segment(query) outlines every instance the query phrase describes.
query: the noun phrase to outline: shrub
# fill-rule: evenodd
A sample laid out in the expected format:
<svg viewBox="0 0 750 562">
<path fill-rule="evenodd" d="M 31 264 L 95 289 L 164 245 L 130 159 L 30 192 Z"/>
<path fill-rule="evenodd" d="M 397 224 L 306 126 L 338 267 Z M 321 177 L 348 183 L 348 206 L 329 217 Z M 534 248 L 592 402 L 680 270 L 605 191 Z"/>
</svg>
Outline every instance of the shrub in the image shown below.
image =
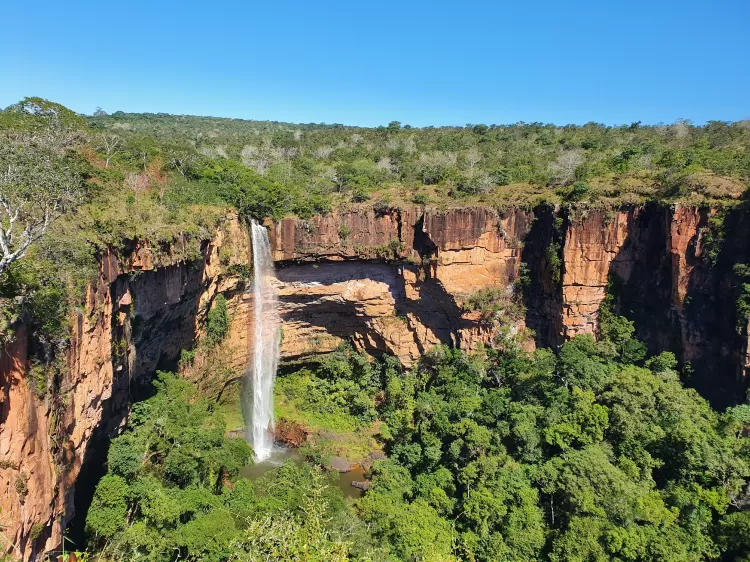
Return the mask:
<svg viewBox="0 0 750 562">
<path fill-rule="evenodd" d="M 425 205 L 428 203 L 429 199 L 428 195 L 424 193 L 416 193 L 413 197 L 412 199 L 413 203 L 417 204 L 418 205 Z"/>
<path fill-rule="evenodd" d="M 222 294 L 218 294 L 215 299 L 212 307 L 207 316 L 206 329 L 206 343 L 210 346 L 214 346 L 221 342 L 227 335 L 230 321 L 228 311 L 226 298 Z"/>
</svg>

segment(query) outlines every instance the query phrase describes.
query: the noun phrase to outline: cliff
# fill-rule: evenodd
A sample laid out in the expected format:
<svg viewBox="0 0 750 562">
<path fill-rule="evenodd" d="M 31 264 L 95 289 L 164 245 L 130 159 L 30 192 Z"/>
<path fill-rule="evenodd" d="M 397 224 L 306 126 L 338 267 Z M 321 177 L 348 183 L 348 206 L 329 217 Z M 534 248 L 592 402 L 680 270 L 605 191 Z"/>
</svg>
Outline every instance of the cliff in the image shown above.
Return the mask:
<svg viewBox="0 0 750 562">
<path fill-rule="evenodd" d="M 496 337 L 495 327 L 464 307 L 467 298 L 481 289 L 496 289 L 509 295 L 520 290 L 527 313 L 521 321 L 511 319 L 517 333 L 526 328 L 535 336 L 526 346 L 555 346 L 579 334 L 597 334 L 599 308 L 610 289 L 618 312 L 635 321 L 637 334 L 653 352 L 671 351 L 695 373 L 690 382 L 719 407 L 743 396 L 748 368 L 747 318 L 737 318 L 738 280 L 732 271 L 733 264 L 750 262 L 750 224 L 744 206 L 724 211 L 675 206 L 649 205 L 616 209 L 591 209 L 584 206 L 561 210 L 542 206 L 533 210 L 476 208 L 438 211 L 413 207 L 379 214 L 370 209 L 354 209 L 304 221 L 288 218 L 270 226 L 272 245 L 279 268 L 281 311 L 284 324 L 283 359 L 294 360 L 331 349 L 346 339 L 365 351 L 393 353 L 407 365 L 437 342 L 471 349 Z M 715 227 L 723 241 L 712 261 L 706 257 L 703 238 Z M 721 222 L 711 225 L 711 217 L 721 215 Z"/>
<path fill-rule="evenodd" d="M 242 372 L 248 356 L 246 322 L 242 314 L 243 281 L 239 276 L 226 273 L 236 263 L 248 264 L 247 235 L 235 217 L 230 217 L 211 240 L 201 241 L 201 257 L 186 262 L 181 259 L 184 240 L 175 242 L 168 255 L 156 255 L 145 242 L 134 246 L 125 256 L 107 252 L 100 258 L 99 278 L 88 287 L 85 305 L 71 319 L 71 339 L 56 392 L 40 396 L 31 381 L 26 332 L 21 325 L 12 344 L 0 352 L 0 515 L 5 535 L 12 544 L 7 550 L 27 561 L 61 545 L 62 531 L 74 515 L 76 505 L 86 507 L 104 467 L 108 439 L 115 434 L 126 418 L 131 401 L 141 397 L 155 369 L 175 369 L 182 349 L 190 348 L 199 337 L 209 306 L 219 291 L 230 295 L 230 312 L 235 318 L 224 345 L 231 347 L 230 368 Z"/>
<path fill-rule="evenodd" d="M 313 218 L 309 223 L 287 218 L 272 226 L 271 241 L 279 267 L 281 313 L 284 330 L 282 359 L 299 359 L 314 352 L 329 351 L 345 340 L 353 340 L 360 349 L 373 353 L 386 352 L 396 355 L 407 365 L 427 349 L 440 342 L 470 349 L 491 339 L 491 326 L 479 323 L 478 314 L 465 311 L 461 305 L 465 298 L 480 289 L 493 287 L 509 289 L 520 273 L 522 241 L 531 220 L 531 213 L 515 212 L 500 216 L 490 209 L 461 209 L 448 214 L 429 214 L 414 208 L 381 215 L 371 210 L 356 210 Z"/>
<path fill-rule="evenodd" d="M 525 347 L 556 346 L 577 334 L 596 333 L 599 307 L 610 290 L 618 312 L 634 320 L 638 335 L 654 352 L 671 350 L 695 372 L 690 382 L 719 406 L 742 398 L 750 365 L 747 319 L 737 317 L 738 280 L 732 271 L 733 264 L 750 262 L 750 219 L 743 208 L 726 211 L 654 205 L 613 210 L 536 208 L 500 211 L 479 207 L 440 211 L 415 207 L 378 213 L 372 209 L 356 208 L 306 220 L 289 218 L 267 225 L 277 266 L 283 335 L 281 360 L 300 363 L 347 340 L 369 354 L 392 353 L 407 365 L 438 342 L 472 349 L 512 333 L 520 335 Z M 179 370 L 206 393 L 218 398 L 237 385 L 251 356 L 252 298 L 245 288 L 251 264 L 248 231 L 232 215 L 210 239 L 201 242 L 201 256 L 186 261 L 177 241 L 171 256 L 158 258 L 146 243 L 134 244 L 126 255 L 101 255 L 99 279 L 89 287 L 85 306 L 75 314 L 65 371 L 55 396 L 38 396 L 29 376 L 26 339 L 22 326 L 15 341 L 0 354 L 0 521 L 14 545 L 8 549 L 28 560 L 60 544 L 61 532 L 76 510 L 84 510 L 103 467 L 108 440 L 123 425 L 131 402 L 143 396 L 155 369 L 176 369 L 182 349 L 195 349 Z M 231 322 L 227 338 L 215 348 L 197 348 L 210 306 L 221 292 L 227 299 Z M 526 312 L 492 321 L 465 306 L 470 296 L 488 288 L 502 299 L 522 301 Z M 724 241 L 720 248 L 707 246 L 707 239 L 717 240 L 716 225 Z"/>
</svg>

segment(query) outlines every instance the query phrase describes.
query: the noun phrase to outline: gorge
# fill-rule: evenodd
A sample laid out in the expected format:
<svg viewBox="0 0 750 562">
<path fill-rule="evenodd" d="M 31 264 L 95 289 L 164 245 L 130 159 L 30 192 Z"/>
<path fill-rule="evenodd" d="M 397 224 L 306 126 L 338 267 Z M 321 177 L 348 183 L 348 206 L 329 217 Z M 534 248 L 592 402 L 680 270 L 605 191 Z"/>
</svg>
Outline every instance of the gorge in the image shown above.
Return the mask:
<svg viewBox="0 0 750 562">
<path fill-rule="evenodd" d="M 99 280 L 88 288 L 85 309 L 76 311 L 73 336 L 67 356 L 66 402 L 52 405 L 38 401 L 26 373 L 27 345 L 22 328 L 0 357 L 3 390 L 0 399 L 0 497 L 5 535 L 26 561 L 57 546 L 77 504 L 87 505 L 83 483 L 92 474 L 95 451 L 121 428 L 132 401 L 156 369 L 175 369 L 182 349 L 193 349 L 205 334 L 206 316 L 220 294 L 226 299 L 230 321 L 227 337 L 212 354 L 221 358 L 221 368 L 198 355 L 180 372 L 209 393 L 238 392 L 246 366 L 252 361 L 255 384 L 268 385 L 275 372 L 275 348 L 279 345 L 281 365 L 300 364 L 347 341 L 370 355 L 392 354 L 405 366 L 414 363 L 424 351 L 439 343 L 471 350 L 494 340 L 497 327 L 465 304 L 477 290 L 494 289 L 504 296 L 520 293 L 525 309 L 521 315 L 505 308 L 505 328 L 524 337 L 524 347 L 556 347 L 578 334 L 597 334 L 599 309 L 610 291 L 618 312 L 635 321 L 636 332 L 652 352 L 672 351 L 691 374 L 688 382 L 719 407 L 738 402 L 745 392 L 750 359 L 747 318 L 739 315 L 736 304 L 741 286 L 731 264 L 750 262 L 750 217 L 742 205 L 729 210 L 653 204 L 598 209 L 585 205 L 558 207 L 543 205 L 531 209 L 478 207 L 438 209 L 415 205 L 382 211 L 363 204 L 305 220 L 289 218 L 246 226 L 232 213 L 210 238 L 200 240 L 201 258 L 181 260 L 178 244 L 159 260 L 146 239 L 99 256 Z M 252 404 L 252 441 L 259 459 L 269 451 L 270 402 Z M 281 340 L 270 310 L 268 276 L 276 263 Z M 721 230 L 721 247 L 713 246 L 717 229 Z M 250 336 L 252 320 L 263 329 Z M 263 253 L 267 228 L 270 256 Z"/>
</svg>

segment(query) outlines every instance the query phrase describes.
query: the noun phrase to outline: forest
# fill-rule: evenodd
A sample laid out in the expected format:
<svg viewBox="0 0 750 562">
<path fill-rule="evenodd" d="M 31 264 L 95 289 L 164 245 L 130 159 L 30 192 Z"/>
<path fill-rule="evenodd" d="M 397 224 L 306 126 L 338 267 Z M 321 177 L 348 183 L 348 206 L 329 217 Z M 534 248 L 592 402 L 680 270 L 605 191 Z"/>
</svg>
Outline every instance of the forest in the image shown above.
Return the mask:
<svg viewBox="0 0 750 562">
<path fill-rule="evenodd" d="M 371 487 L 361 499 L 347 501 L 321 470 L 327 455 L 324 444 L 307 448 L 302 466 L 290 461 L 253 482 L 236 476 L 251 454 L 244 440 L 225 438 L 222 417 L 185 382 L 166 372 L 158 375 L 156 396 L 134 407 L 128 429 L 112 443 L 108 459 L 109 472 L 99 484 L 86 523 L 90 544 L 102 560 L 175 560 L 175 555 L 188 560 L 299 560 L 448 561 L 452 560 L 655 561 L 750 560 L 748 496 L 750 405 L 739 405 L 719 415 L 693 390 L 682 387 L 672 353 L 646 358 L 644 345 L 632 338 L 632 322 L 608 313 L 600 341 L 582 335 L 564 344 L 557 355 L 544 348 L 530 354 L 511 344 L 471 355 L 441 346 L 425 354 L 417 366 L 404 372 L 391 357 L 373 362 L 346 347 L 323 359 L 315 370 L 282 375 L 278 384 L 302 417 L 326 416 L 322 426 L 359 432 L 376 424 L 376 437 L 388 457 L 372 466 Z"/>
<path fill-rule="evenodd" d="M 407 369 L 394 356 L 367 357 L 348 345 L 279 374 L 275 396 L 278 415 L 351 436 L 351 447 L 374 447 L 383 455 L 368 468 L 369 489 L 358 499 L 343 497 L 329 469 L 332 446 L 324 440 L 302 446 L 303 463 L 288 462 L 251 481 L 239 473 L 253 458 L 252 447 L 229 432 L 224 407 L 172 372 L 157 371 L 148 397 L 134 403 L 126 425 L 110 444 L 105 469 L 85 518 L 85 544 L 74 545 L 90 561 L 422 561 L 750 561 L 750 405 L 743 403 L 718 412 L 685 383 L 685 371 L 671 352 L 649 354 L 630 320 L 617 314 L 608 298 L 599 313 L 598 338 L 582 334 L 553 349 L 526 351 L 508 331 L 474 352 L 438 345 Z M 97 111 L 89 117 L 42 98 L 27 98 L 0 112 L 0 345 L 12 343 L 21 324 L 30 332 L 29 376 L 37 400 L 64 406 L 65 351 L 70 345 L 71 321 L 99 272 L 98 259 L 108 250 L 122 253 L 136 241 L 149 241 L 159 266 L 199 259 L 202 244 L 231 209 L 243 219 L 311 218 L 334 209 L 371 206 L 381 213 L 407 206 L 440 209 L 477 205 L 495 208 L 557 206 L 581 209 L 662 203 L 727 208 L 745 203 L 750 177 L 750 122 L 557 126 L 543 123 L 414 128 L 396 121 L 377 128 Z M 469 303 L 491 322 L 504 322 L 488 295 L 479 294 Z M 207 339 L 224 337 L 226 320 L 214 315 Z M 180 239 L 179 254 L 166 252 Z"/>
</svg>

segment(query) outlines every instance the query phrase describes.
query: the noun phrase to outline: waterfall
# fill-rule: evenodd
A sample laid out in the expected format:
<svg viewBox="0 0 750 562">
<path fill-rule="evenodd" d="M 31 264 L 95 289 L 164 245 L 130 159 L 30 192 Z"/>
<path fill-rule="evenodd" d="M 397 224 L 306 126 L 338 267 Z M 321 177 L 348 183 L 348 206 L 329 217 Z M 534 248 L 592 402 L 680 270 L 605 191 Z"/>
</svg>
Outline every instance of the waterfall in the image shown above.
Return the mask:
<svg viewBox="0 0 750 562">
<path fill-rule="evenodd" d="M 271 457 L 274 440 L 274 416 L 273 412 L 274 398 L 273 388 L 279 359 L 280 347 L 280 322 L 275 282 L 275 273 L 267 229 L 253 220 L 251 226 L 253 261 L 253 288 L 255 313 L 254 318 L 254 350 L 252 362 L 246 376 L 246 386 L 251 390 L 252 396 L 249 409 L 249 424 L 246 417 L 246 423 L 248 438 L 255 452 L 257 462 Z"/>
</svg>

